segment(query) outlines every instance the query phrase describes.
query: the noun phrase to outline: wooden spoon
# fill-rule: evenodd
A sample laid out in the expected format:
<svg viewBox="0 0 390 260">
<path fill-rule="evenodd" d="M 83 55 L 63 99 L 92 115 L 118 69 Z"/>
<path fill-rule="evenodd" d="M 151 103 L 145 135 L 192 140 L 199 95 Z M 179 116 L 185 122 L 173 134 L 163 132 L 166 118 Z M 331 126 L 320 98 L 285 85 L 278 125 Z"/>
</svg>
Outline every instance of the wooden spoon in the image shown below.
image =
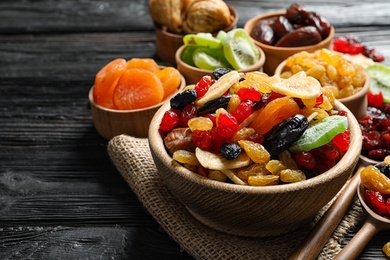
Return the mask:
<svg viewBox="0 0 390 260">
<path fill-rule="evenodd" d="M 356 259 L 357 257 L 368 243 L 374 236 L 378 231 L 383 230 L 390 229 L 390 219 L 380 216 L 370 209 L 368 205 L 366 205 L 364 197 L 364 187 L 359 181 L 359 185 L 357 191 L 359 199 L 364 210 L 366 214 L 366 219 L 363 225 L 359 231 L 339 253 L 335 259 Z"/>
<path fill-rule="evenodd" d="M 380 163 L 361 155 L 354 174 L 334 202 L 328 209 L 321 218 L 307 235 L 305 239 L 289 258 L 290 260 L 311 259 L 315 259 L 324 246 L 347 211 L 356 194 L 356 190 L 360 179 L 360 173 L 366 166 Z"/>
</svg>

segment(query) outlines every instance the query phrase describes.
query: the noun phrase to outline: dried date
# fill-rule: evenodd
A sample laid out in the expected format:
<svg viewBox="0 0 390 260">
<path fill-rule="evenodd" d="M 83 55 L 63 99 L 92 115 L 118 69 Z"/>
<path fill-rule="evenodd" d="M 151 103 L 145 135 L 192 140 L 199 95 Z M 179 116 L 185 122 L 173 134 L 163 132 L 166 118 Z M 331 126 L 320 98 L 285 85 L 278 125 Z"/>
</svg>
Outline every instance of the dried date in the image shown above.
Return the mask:
<svg viewBox="0 0 390 260">
<path fill-rule="evenodd" d="M 280 47 L 295 47 L 306 46 L 315 44 L 319 43 L 322 39 L 321 35 L 320 34 L 317 29 L 313 26 L 305 26 L 287 34 L 280 39 L 275 45 L 275 46 Z"/>
<path fill-rule="evenodd" d="M 275 36 L 274 31 L 270 24 L 268 22 L 264 21 L 261 21 L 255 25 L 251 33 L 251 37 L 255 39 L 255 40 L 264 44 L 271 45 L 273 45 L 275 41 Z"/>
</svg>

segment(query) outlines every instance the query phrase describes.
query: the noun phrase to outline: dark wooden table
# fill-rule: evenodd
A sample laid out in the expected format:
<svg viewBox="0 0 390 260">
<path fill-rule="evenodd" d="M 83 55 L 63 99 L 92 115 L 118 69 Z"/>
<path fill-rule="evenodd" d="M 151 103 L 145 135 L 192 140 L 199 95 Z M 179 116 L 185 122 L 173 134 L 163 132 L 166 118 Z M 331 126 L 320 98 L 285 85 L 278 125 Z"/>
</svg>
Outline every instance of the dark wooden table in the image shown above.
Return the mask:
<svg viewBox="0 0 390 260">
<path fill-rule="evenodd" d="M 160 227 L 142 206 L 110 161 L 106 151 L 107 141 L 99 136 L 93 126 L 87 95 L 96 73 L 101 67 L 114 58 L 150 57 L 155 58 L 155 36 L 151 19 L 148 14 L 148 0 L 1 0 L 0 5 L 0 259 L 192 259 Z M 311 0 L 300 2 L 329 19 L 336 29 L 337 35 L 353 34 L 386 56 L 385 64 L 390 65 L 390 2 L 386 0 L 368 0 L 364 2 L 352 0 L 330 0 L 322 2 Z M 240 1 L 225 1 L 237 9 L 240 18 L 237 26 L 242 27 L 249 18 L 265 12 L 284 9 L 292 3 L 286 0 L 272 1 L 252 0 Z M 380 248 L 390 239 L 390 232 L 380 232 L 365 249 L 361 258 L 384 258 Z M 355 234 L 352 229 L 346 238 L 345 243 Z"/>
</svg>

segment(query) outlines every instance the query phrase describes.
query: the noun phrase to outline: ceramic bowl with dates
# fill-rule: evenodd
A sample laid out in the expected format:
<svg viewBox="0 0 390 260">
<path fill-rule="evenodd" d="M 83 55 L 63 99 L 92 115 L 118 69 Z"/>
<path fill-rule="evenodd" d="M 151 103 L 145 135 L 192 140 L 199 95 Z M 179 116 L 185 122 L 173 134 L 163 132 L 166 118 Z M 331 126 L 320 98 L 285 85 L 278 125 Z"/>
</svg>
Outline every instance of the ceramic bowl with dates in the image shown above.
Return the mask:
<svg viewBox="0 0 390 260">
<path fill-rule="evenodd" d="M 245 23 L 244 28 L 251 36 L 259 47 L 265 52 L 267 59 L 264 66 L 264 72 L 272 76 L 276 68 L 281 62 L 290 56 L 298 52 L 304 51 L 311 52 L 323 48 L 331 49 L 332 45 L 332 40 L 334 36 L 335 32 L 334 28 L 326 18 L 313 11 L 309 10 L 301 4 L 295 3 L 288 7 L 285 11 L 263 14 L 253 17 Z"/>
<path fill-rule="evenodd" d="M 235 235 L 251 237 L 265 237 L 287 233 L 310 222 L 313 218 L 339 191 L 351 175 L 358 160 L 362 144 L 361 132 L 356 119 L 348 109 L 340 102 L 330 98 L 323 92 L 319 81 L 307 75 L 303 72 L 286 79 L 257 72 L 240 73 L 230 69 L 218 69 L 213 71 L 213 76 L 205 76 L 193 85 L 189 85 L 163 105 L 153 117 L 149 131 L 149 141 L 152 155 L 162 179 L 172 193 L 189 211 L 198 220 L 208 226 L 222 232 Z"/>
</svg>

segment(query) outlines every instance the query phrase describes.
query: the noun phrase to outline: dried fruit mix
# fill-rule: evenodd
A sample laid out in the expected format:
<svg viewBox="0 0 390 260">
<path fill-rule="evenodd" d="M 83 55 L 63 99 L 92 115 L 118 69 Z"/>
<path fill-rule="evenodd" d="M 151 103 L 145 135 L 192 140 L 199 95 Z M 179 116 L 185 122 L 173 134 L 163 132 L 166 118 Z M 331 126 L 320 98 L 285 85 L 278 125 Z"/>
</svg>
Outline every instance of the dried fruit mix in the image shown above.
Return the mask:
<svg viewBox="0 0 390 260">
<path fill-rule="evenodd" d="M 242 73 L 224 69 L 219 69 L 214 72 L 215 77 L 204 76 L 197 84 L 186 87 L 184 91 L 173 97 L 170 101 L 171 108 L 164 113 L 159 129 L 168 151 L 173 158 L 191 171 L 212 179 L 232 182 L 243 185 L 274 185 L 301 181 L 325 172 L 336 164 L 348 149 L 349 143 L 348 121 L 345 112 L 334 110 L 332 97 L 328 97 L 318 81 L 301 72 L 288 79 L 268 75 L 261 72 Z"/>
</svg>

